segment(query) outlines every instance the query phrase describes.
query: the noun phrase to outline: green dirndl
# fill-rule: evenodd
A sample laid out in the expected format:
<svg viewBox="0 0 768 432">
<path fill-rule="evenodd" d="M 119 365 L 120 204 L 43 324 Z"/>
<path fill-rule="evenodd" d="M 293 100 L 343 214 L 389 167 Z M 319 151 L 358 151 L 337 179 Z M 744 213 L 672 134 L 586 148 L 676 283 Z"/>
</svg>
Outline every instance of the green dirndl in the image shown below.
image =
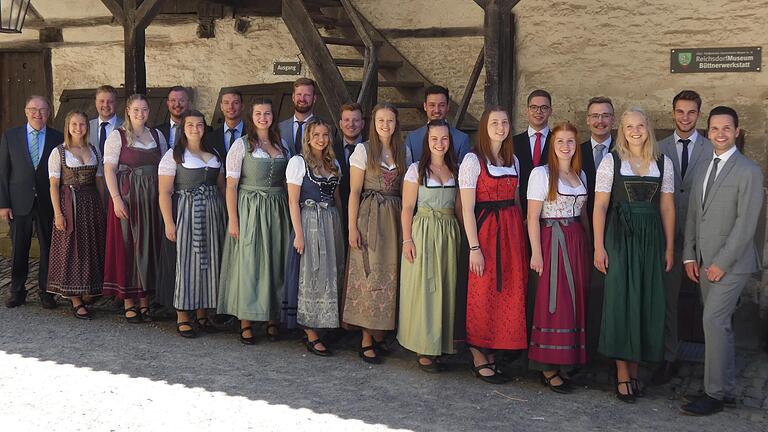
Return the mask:
<svg viewBox="0 0 768 432">
<path fill-rule="evenodd" d="M 608 267 L 605 284 L 599 352 L 607 357 L 633 362 L 662 360 L 664 351 L 663 342 L 666 297 L 663 278 L 665 271 L 665 242 L 659 206 L 664 168 L 663 156 L 657 161 L 660 177 L 623 176 L 620 172 L 621 160 L 614 151 L 614 178 L 605 233 L 605 247 L 608 258 Z"/>
<path fill-rule="evenodd" d="M 413 220 L 412 235 L 416 251 L 416 257 L 413 264 L 402 258 L 397 341 L 405 348 L 423 355 L 440 355 L 444 353 L 455 353 L 454 344 L 454 327 L 456 294 L 458 249 L 461 241 L 459 225 L 454 213 L 456 186 L 430 187 L 421 184 L 418 193 L 418 210 Z"/>
</svg>

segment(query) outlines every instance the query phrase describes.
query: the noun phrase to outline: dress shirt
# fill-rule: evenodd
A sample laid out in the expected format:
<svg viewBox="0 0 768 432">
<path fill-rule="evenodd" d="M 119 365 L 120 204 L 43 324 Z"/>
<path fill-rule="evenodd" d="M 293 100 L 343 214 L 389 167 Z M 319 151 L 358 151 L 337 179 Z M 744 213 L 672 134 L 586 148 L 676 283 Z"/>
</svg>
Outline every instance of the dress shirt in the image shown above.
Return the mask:
<svg viewBox="0 0 768 432">
<path fill-rule="evenodd" d="M 706 194 L 706 183 L 711 171 L 713 163 L 715 158 L 719 158 L 721 160 L 718 164 L 717 171 L 715 175 L 715 180 L 719 174 L 722 170 L 728 159 L 739 149 L 734 145 L 733 147 L 721 155 L 718 156 L 717 154 L 713 152 L 713 155 L 704 177 L 704 187 L 702 191 L 702 202 Z"/>
<path fill-rule="evenodd" d="M 43 127 L 38 134 L 38 163 L 42 163 L 42 157 L 44 150 L 45 145 L 45 141 L 46 127 Z M 26 129 L 27 135 L 27 139 L 28 151 L 31 158 L 32 152 L 32 144 L 33 136 L 32 132 L 35 130 L 32 126 L 27 123 Z"/>
<path fill-rule="evenodd" d="M 97 117 L 97 142 L 92 144 L 97 147 L 100 139 L 101 139 L 101 124 L 107 121 L 106 131 L 106 135 L 104 139 L 110 135 L 110 133 L 118 127 L 117 122 L 117 115 L 113 113 L 113 116 L 109 119 L 105 120 L 100 117 L 101 116 Z"/>
<path fill-rule="evenodd" d="M 535 134 L 538 132 L 542 134 L 541 139 L 541 148 L 542 154 L 540 155 L 543 159 L 543 152 L 545 151 L 544 147 L 549 133 L 549 127 L 547 126 L 542 129 L 538 131 L 529 126 L 528 128 L 529 144 L 530 142 L 531 155 L 533 155 L 534 151 L 536 138 Z"/>
<path fill-rule="evenodd" d="M 224 130 L 224 138 L 223 136 L 224 143 L 224 147 L 227 152 L 229 151 L 230 141 L 230 134 L 229 130 L 230 128 L 225 122 L 223 126 Z M 244 122 L 241 120 L 234 128 L 232 128 L 236 130 L 235 136 L 235 140 L 243 136 Z"/>
<path fill-rule="evenodd" d="M 298 120 L 294 114 L 293 118 L 292 129 L 293 132 L 292 139 L 294 139 L 296 135 L 298 124 Z M 302 138 L 304 135 L 304 133 L 306 129 L 306 123 L 311 120 L 314 116 L 314 114 L 310 113 L 308 117 L 307 117 L 303 120 L 304 124 L 302 126 Z"/>
<path fill-rule="evenodd" d="M 678 159 L 681 167 L 682 165 L 682 157 L 683 145 L 678 141 L 683 138 L 681 138 L 676 131 L 673 134 L 673 138 L 676 148 Z M 690 139 L 690 143 L 688 145 L 688 161 L 690 164 L 690 159 L 692 154 L 694 145 L 698 139 L 698 133 L 695 129 L 692 134 L 686 139 Z"/>
<path fill-rule="evenodd" d="M 169 148 L 173 148 L 174 147 L 176 143 L 175 134 L 176 130 L 174 130 L 174 126 L 176 126 L 176 123 L 172 120 L 170 120 L 169 136 L 168 139 Z"/>
<path fill-rule="evenodd" d="M 353 142 L 348 141 L 346 137 L 342 137 L 342 148 L 344 152 L 345 160 L 349 163 L 350 156 L 354 151 L 356 144 L 362 143 L 362 137 L 360 134 L 359 136 L 352 141 Z M 348 146 L 351 146 L 351 152 L 348 147 Z"/>
</svg>

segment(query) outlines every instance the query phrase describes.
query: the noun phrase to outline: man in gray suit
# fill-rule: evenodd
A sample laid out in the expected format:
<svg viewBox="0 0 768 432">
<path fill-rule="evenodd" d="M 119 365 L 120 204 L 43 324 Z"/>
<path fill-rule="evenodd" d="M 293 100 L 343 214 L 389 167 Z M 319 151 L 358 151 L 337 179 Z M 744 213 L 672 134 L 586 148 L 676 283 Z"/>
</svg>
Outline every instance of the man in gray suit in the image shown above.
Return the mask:
<svg viewBox="0 0 768 432">
<path fill-rule="evenodd" d="M 682 252 L 690 190 L 697 172 L 709 162 L 712 151 L 712 146 L 708 139 L 700 135 L 696 129 L 702 102 L 700 95 L 693 90 L 683 90 L 674 97 L 672 114 L 675 124 L 675 130 L 673 134 L 659 142 L 660 149 L 673 163 L 675 179 L 675 200 L 676 208 L 674 262 L 672 270 L 665 274 L 666 302 L 665 327 L 665 348 L 664 361 L 654 373 L 651 382 L 656 385 L 666 384 L 677 373 L 678 329 L 678 302 L 681 285 L 689 282 L 684 279 L 682 268 Z"/>
<path fill-rule="evenodd" d="M 731 321 L 740 295 L 751 274 L 759 270 L 754 236 L 763 202 L 763 176 L 759 167 L 738 151 L 734 143 L 739 134 L 738 115 L 732 108 L 719 106 L 711 110 L 708 121 L 708 135 L 714 149 L 712 156 L 706 158 L 705 169 L 700 170 L 693 181 L 687 216 L 683 256 L 686 273 L 690 279 L 700 284 L 704 306 L 703 319 L 705 346 L 704 395 L 680 408 L 683 413 L 691 415 L 708 415 L 721 411 L 725 400 L 733 397 L 736 383 L 734 340 Z"/>
<path fill-rule="evenodd" d="M 434 120 L 441 120 L 446 118 L 449 110 L 449 90 L 443 86 L 434 85 L 429 87 L 425 90 L 423 107 L 427 117 L 427 122 Z M 411 152 L 413 162 L 417 162 L 421 159 L 423 147 L 423 143 L 427 132 L 427 127 L 426 125 L 409 132 L 405 141 L 406 148 Z M 455 152 L 459 163 L 463 160 L 464 156 L 470 151 L 470 147 L 468 135 L 450 125 L 449 130 L 453 143 Z"/>
<path fill-rule="evenodd" d="M 279 129 L 282 141 L 287 145 L 292 155 L 301 154 L 301 142 L 307 122 L 314 117 L 313 109 L 317 99 L 317 88 L 315 82 L 311 79 L 303 77 L 296 80 L 293 84 L 292 101 L 294 105 L 294 116 L 279 123 Z"/>
<path fill-rule="evenodd" d="M 97 149 L 100 162 L 103 163 L 103 156 L 105 140 L 110 133 L 122 125 L 123 119 L 116 114 L 116 106 L 118 94 L 115 88 L 109 85 L 104 85 L 97 88 L 95 96 L 95 104 L 98 116 L 89 122 L 89 143 Z"/>
<path fill-rule="evenodd" d="M 57 304 L 52 295 L 46 292 L 47 284 L 48 256 L 53 224 L 53 209 L 50 194 L 50 186 L 48 174 L 48 159 L 53 149 L 64 141 L 62 133 L 46 126 L 51 111 L 49 102 L 42 96 L 31 96 L 26 100 L 25 109 L 27 121 L 24 126 L 7 129 L 0 140 L 0 220 L 10 223 L 12 246 L 11 280 L 10 295 L 5 304 L 9 308 L 25 305 L 27 292 L 25 286 L 29 269 L 28 264 L 29 252 L 34 227 L 36 227 L 40 253 L 38 280 L 41 304 L 45 308 L 54 308 Z"/>
</svg>

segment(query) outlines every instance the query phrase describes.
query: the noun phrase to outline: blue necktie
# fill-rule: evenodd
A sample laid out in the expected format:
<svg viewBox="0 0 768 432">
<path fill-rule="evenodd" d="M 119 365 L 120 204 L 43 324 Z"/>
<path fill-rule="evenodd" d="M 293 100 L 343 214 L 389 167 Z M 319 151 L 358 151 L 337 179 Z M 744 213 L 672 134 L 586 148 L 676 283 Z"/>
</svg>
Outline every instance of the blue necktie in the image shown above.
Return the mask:
<svg viewBox="0 0 768 432">
<path fill-rule="evenodd" d="M 34 130 L 30 133 L 32 133 L 31 147 L 30 154 L 35 171 L 39 164 L 40 157 L 39 152 L 39 137 L 40 131 Z"/>
</svg>

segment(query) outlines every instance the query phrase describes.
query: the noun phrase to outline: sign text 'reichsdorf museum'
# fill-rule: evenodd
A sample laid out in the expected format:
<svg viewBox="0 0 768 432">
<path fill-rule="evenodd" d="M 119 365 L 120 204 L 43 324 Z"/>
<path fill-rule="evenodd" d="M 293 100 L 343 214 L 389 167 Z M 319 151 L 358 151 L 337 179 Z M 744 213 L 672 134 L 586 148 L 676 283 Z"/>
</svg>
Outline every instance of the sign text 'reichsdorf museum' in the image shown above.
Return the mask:
<svg viewBox="0 0 768 432">
<path fill-rule="evenodd" d="M 761 47 L 738 47 L 736 48 L 699 48 L 671 49 L 671 58 L 670 69 L 672 73 L 696 73 L 737 72 L 761 72 L 762 51 Z"/>
</svg>

